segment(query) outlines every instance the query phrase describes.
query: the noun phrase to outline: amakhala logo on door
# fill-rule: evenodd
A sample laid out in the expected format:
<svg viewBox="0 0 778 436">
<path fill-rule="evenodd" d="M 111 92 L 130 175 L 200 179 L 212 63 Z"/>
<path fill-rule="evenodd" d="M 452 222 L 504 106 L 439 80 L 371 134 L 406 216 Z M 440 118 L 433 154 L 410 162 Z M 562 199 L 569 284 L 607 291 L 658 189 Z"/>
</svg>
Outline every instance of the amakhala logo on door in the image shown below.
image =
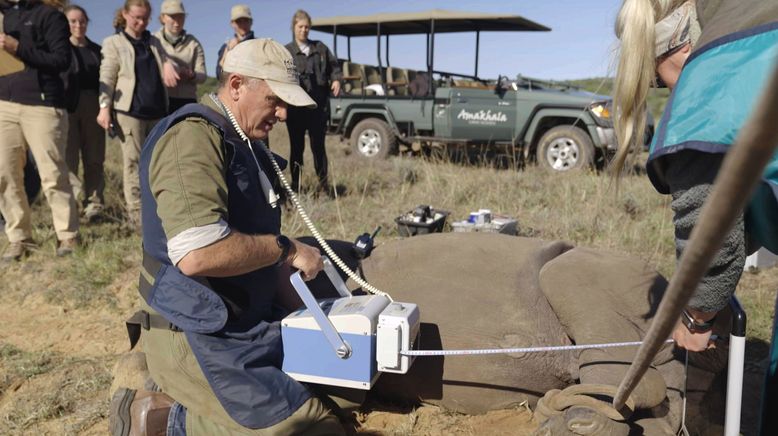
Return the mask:
<svg viewBox="0 0 778 436">
<path fill-rule="evenodd" d="M 464 109 L 463 109 L 457 114 L 457 119 L 466 121 L 475 124 L 482 124 L 493 125 L 499 122 L 502 123 L 507 122 L 507 115 L 500 111 L 495 113 L 490 110 L 481 110 L 477 112 L 470 112 Z"/>
</svg>

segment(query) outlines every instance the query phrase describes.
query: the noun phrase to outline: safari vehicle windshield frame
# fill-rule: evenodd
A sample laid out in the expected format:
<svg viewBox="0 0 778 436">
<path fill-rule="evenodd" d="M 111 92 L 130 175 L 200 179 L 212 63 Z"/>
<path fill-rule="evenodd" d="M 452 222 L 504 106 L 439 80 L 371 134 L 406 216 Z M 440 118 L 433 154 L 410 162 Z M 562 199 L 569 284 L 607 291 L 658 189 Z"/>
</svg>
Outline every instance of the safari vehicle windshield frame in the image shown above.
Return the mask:
<svg viewBox="0 0 778 436">
<path fill-rule="evenodd" d="M 387 83 L 385 69 L 391 66 L 389 59 L 390 35 L 426 35 L 426 70 L 428 83 L 426 97 L 434 97 L 434 75 L 441 77 L 459 77 L 487 84 L 487 80 L 480 78 L 478 72 L 480 45 L 480 31 L 550 31 L 550 28 L 517 15 L 462 12 L 435 9 L 421 12 L 376 14 L 364 16 L 339 16 L 314 20 L 310 29 L 333 35 L 333 50 L 336 58 L 341 59 L 338 55 L 337 36 L 345 36 L 347 44 L 347 61 L 351 63 L 351 37 L 366 36 L 375 36 L 377 40 L 377 65 L 382 87 L 386 97 Z M 475 31 L 475 52 L 474 71 L 473 75 L 434 70 L 435 33 L 462 33 Z M 381 37 L 385 36 L 386 51 L 384 58 L 386 65 L 382 62 Z M 363 86 L 362 97 L 366 96 Z"/>
</svg>

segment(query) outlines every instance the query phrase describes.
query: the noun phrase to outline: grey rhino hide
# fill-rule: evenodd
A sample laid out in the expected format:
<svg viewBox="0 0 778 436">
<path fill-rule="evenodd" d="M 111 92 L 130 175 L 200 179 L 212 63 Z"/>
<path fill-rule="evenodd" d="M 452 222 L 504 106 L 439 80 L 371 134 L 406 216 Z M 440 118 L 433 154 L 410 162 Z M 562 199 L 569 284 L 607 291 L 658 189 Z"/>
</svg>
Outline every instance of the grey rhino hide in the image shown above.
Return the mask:
<svg viewBox="0 0 778 436">
<path fill-rule="evenodd" d="M 444 233 L 393 241 L 380 245 L 362 265 L 364 276 L 370 283 L 387 292 L 397 301 L 418 304 L 422 320 L 420 349 L 465 349 L 563 345 L 571 343 L 541 291 L 538 279 L 541 268 L 549 261 L 572 247 L 564 242 L 549 243 L 538 240 L 491 234 L 463 233 Z M 519 355 L 494 355 L 417 358 L 407 375 L 382 374 L 374 390 L 378 397 L 391 400 L 421 399 L 457 411 L 471 414 L 512 407 L 526 400 L 532 404 L 548 390 L 568 386 L 577 378 L 577 364 L 572 353 L 535 353 Z"/>
<path fill-rule="evenodd" d="M 648 326 L 667 282 L 641 261 L 609 252 L 575 247 L 565 242 L 552 242 L 487 233 L 442 233 L 390 241 L 377 246 L 372 256 L 362 262 L 362 274 L 371 284 L 388 293 L 397 301 L 417 304 L 423 320 L 419 349 L 466 349 L 546 346 L 640 340 Z M 435 357 L 418 357 L 407 375 L 382 374 L 371 394 L 381 400 L 414 402 L 420 400 L 470 415 L 512 407 L 526 400 L 532 407 L 547 390 L 563 388 L 577 382 L 618 385 L 635 348 L 572 352 Z M 650 434 L 666 433 L 678 428 L 681 404 L 679 392 L 683 381 L 683 365 L 671 356 L 671 349 L 667 346 L 654 362 L 655 366 L 635 392 L 640 406 L 652 408 L 636 414 L 636 430 Z"/>
</svg>

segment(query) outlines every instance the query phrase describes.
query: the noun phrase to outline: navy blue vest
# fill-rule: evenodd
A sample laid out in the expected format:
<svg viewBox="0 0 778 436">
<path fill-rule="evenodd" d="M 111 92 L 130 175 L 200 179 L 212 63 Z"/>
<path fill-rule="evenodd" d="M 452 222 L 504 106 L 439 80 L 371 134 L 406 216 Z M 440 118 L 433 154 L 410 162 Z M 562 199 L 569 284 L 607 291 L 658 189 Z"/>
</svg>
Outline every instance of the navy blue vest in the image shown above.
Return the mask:
<svg viewBox="0 0 778 436">
<path fill-rule="evenodd" d="M 211 387 L 224 408 L 235 421 L 248 428 L 266 428 L 286 419 L 310 397 L 309 390 L 280 371 L 283 358 L 279 321 L 284 313 L 273 304 L 279 278 L 275 267 L 267 267 L 242 275 L 224 278 L 190 278 L 172 265 L 167 253 L 167 241 L 149 184 L 149 166 L 153 152 L 160 138 L 172 126 L 190 117 L 204 118 L 222 134 L 228 165 L 225 176 L 228 192 L 228 215 L 225 219 L 232 230 L 247 234 L 278 234 L 280 230 L 280 210 L 270 206 L 262 193 L 257 165 L 248 146 L 243 142 L 225 117 L 201 104 L 189 104 L 160 121 L 150 133 L 143 145 L 140 160 L 140 175 L 144 254 L 162 264 L 146 299 L 150 306 L 183 331 Z M 256 143 L 256 157 L 269 179 L 276 180 L 269 159 Z"/>
</svg>

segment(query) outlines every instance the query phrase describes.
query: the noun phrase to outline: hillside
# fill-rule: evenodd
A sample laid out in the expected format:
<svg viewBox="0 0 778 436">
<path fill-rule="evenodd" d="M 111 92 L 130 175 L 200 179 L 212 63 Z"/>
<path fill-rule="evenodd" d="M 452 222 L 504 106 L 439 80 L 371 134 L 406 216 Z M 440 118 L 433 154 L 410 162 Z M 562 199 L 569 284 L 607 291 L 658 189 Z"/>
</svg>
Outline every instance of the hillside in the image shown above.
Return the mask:
<svg viewBox="0 0 778 436">
<path fill-rule="evenodd" d="M 568 82 L 580 87 L 585 90 L 605 95 L 612 95 L 614 82 L 612 78 L 589 78 L 585 79 L 573 80 Z M 649 109 L 657 122 L 660 117 L 670 93 L 668 89 L 652 89 L 649 92 L 647 102 Z"/>
</svg>

